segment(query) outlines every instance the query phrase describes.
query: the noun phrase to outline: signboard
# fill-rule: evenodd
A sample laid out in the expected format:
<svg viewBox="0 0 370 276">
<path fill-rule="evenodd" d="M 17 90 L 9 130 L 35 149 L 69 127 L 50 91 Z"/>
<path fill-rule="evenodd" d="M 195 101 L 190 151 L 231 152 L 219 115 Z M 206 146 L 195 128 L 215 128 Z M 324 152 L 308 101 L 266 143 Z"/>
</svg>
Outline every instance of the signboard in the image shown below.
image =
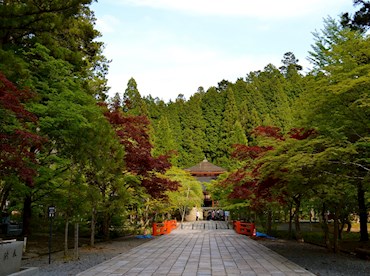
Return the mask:
<svg viewBox="0 0 370 276">
<path fill-rule="evenodd" d="M 56 210 L 55 206 L 49 206 L 48 209 L 48 216 L 49 218 L 53 218 L 55 216 Z"/>
</svg>

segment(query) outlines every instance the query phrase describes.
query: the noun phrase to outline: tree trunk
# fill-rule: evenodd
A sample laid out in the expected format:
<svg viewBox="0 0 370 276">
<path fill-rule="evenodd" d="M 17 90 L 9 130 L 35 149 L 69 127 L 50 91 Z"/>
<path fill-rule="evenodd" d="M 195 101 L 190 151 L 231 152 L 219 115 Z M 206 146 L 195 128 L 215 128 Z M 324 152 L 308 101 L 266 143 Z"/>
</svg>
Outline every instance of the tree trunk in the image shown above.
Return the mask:
<svg viewBox="0 0 370 276">
<path fill-rule="evenodd" d="M 339 247 L 339 221 L 337 213 L 338 213 L 336 208 L 334 215 L 334 221 L 333 242 L 333 247 L 334 253 L 339 253 L 340 248 Z"/>
<path fill-rule="evenodd" d="M 10 189 L 5 183 L 6 186 L 2 189 L 0 195 L 1 193 L 0 200 L 1 200 L 0 203 L 0 210 L 4 210 L 5 208 L 6 203 L 9 195 Z"/>
<path fill-rule="evenodd" d="M 350 220 L 348 217 L 347 222 L 347 227 L 346 232 L 349 233 L 351 232 L 351 229 L 352 225 Z"/>
<path fill-rule="evenodd" d="M 349 233 L 351 229 L 351 224 L 350 220 L 349 215 L 345 216 L 341 217 L 343 218 L 339 218 L 340 223 L 339 230 L 339 240 L 343 239 L 342 238 L 342 234 L 345 227 L 347 224 L 346 232 Z"/>
<path fill-rule="evenodd" d="M 24 203 L 23 208 L 23 228 L 22 232 L 25 237 L 29 236 L 31 233 L 30 227 L 32 214 L 32 193 L 31 193 L 33 186 L 32 181 L 33 180 L 29 179 L 25 181 L 26 187 L 28 190 L 23 203 Z M 30 152 L 33 153 L 35 152 L 36 148 L 32 147 L 31 146 Z"/>
<path fill-rule="evenodd" d="M 301 201 L 300 200 L 301 197 L 299 196 L 297 196 L 293 198 L 295 203 L 295 209 L 294 218 L 295 226 L 296 240 L 302 242 L 303 240 L 302 231 L 301 231 L 299 218 L 300 208 Z"/>
<path fill-rule="evenodd" d="M 66 257 L 68 254 L 68 237 L 69 223 L 69 219 L 67 218 L 66 220 L 64 234 L 64 256 Z"/>
<path fill-rule="evenodd" d="M 30 194 L 27 194 L 24 200 L 23 211 L 23 235 L 27 237 L 28 236 L 30 235 L 30 224 L 31 220 L 32 210 L 31 203 L 32 205 L 32 199 Z"/>
<path fill-rule="evenodd" d="M 272 231 L 272 210 L 270 209 L 268 209 L 267 216 L 267 226 L 266 224 L 267 228 L 266 226 L 267 229 L 266 230 L 268 235 L 271 235 Z"/>
<path fill-rule="evenodd" d="M 79 222 L 75 223 L 74 242 L 74 259 L 77 260 L 79 259 L 79 250 L 78 246 L 79 242 L 79 223 L 77 223 Z"/>
<path fill-rule="evenodd" d="M 90 242 L 90 246 L 93 247 L 94 247 L 95 243 L 95 233 L 96 217 L 96 208 L 94 207 L 92 208 L 91 219 L 91 229 Z"/>
<path fill-rule="evenodd" d="M 184 221 L 185 215 L 185 211 L 186 211 L 185 207 L 180 211 L 181 213 L 181 223 L 185 222 Z"/>
<path fill-rule="evenodd" d="M 338 239 L 341 240 L 342 240 L 342 235 L 344 228 L 344 227 L 346 223 L 346 221 L 342 221 L 338 223 L 339 230 L 338 231 Z"/>
<path fill-rule="evenodd" d="M 324 239 L 325 245 L 328 250 L 331 250 L 331 246 L 330 242 L 329 233 L 328 221 L 326 213 L 326 207 L 324 203 L 322 209 L 322 210 L 320 218 L 320 222 L 322 229 L 324 233 Z"/>
<path fill-rule="evenodd" d="M 183 210 L 181 223 L 184 221 L 185 213 L 187 206 L 186 205 L 182 208 L 185 208 Z M 186 199 L 188 200 L 189 199 L 190 187 L 189 188 L 188 186 Z M 186 203 L 187 205 L 187 200 Z"/>
<path fill-rule="evenodd" d="M 292 204 L 290 204 L 289 213 L 289 225 L 288 232 L 291 239 L 292 236 L 292 224 L 294 216 L 292 208 Z"/>
<path fill-rule="evenodd" d="M 104 216 L 102 228 L 103 236 L 104 240 L 109 240 L 109 232 L 111 217 L 109 213 L 105 211 Z"/>
<path fill-rule="evenodd" d="M 359 211 L 360 223 L 360 241 L 368 241 L 369 239 L 368 231 L 367 226 L 368 213 L 367 212 L 365 197 L 365 192 L 362 184 L 359 184 L 357 188 L 358 200 Z"/>
<path fill-rule="evenodd" d="M 103 201 L 102 203 L 104 207 L 103 215 L 102 230 L 103 240 L 109 240 L 109 236 L 110 218 L 109 210 L 110 204 L 109 199 L 107 199 L 106 192 L 107 192 L 106 189 L 103 189 L 102 191 L 101 189 L 101 193 Z M 136 213 L 137 215 L 137 212 Z"/>
</svg>

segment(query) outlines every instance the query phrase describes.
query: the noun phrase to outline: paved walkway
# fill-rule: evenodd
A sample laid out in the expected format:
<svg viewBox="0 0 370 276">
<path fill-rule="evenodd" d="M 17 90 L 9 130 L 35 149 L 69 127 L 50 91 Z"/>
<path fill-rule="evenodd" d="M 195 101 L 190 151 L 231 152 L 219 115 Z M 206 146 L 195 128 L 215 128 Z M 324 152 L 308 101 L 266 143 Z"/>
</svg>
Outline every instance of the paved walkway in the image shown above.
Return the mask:
<svg viewBox="0 0 370 276">
<path fill-rule="evenodd" d="M 227 224 L 223 222 L 200 221 L 193 223 L 185 223 L 168 235 L 158 237 L 114 258 L 81 273 L 77 276 L 88 276 L 149 275 L 159 275 L 204 276 L 213 275 L 217 276 L 226 275 L 315 275 L 274 252 L 246 236 L 236 234 L 234 230 L 228 229 Z"/>
</svg>

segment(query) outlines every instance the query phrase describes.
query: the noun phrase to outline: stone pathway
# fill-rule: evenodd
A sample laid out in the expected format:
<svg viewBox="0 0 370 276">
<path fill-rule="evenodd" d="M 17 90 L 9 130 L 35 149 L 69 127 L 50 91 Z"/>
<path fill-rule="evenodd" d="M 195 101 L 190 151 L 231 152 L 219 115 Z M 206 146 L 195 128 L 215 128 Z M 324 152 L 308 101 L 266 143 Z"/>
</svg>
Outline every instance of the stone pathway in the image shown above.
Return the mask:
<svg viewBox="0 0 370 276">
<path fill-rule="evenodd" d="M 209 230 L 228 229 L 233 227 L 224 221 L 198 221 L 196 222 L 191 222 L 179 223 L 178 230 Z"/>
<path fill-rule="evenodd" d="M 78 276 L 101 276 L 138 275 L 142 276 L 151 275 L 174 275 L 191 276 L 251 275 L 315 275 L 311 273 L 246 236 L 236 234 L 234 230 L 227 228 L 227 223 L 214 221 L 201 221 L 193 223 L 184 223 L 168 235 L 160 236 L 110 260 L 78 274 Z"/>
</svg>

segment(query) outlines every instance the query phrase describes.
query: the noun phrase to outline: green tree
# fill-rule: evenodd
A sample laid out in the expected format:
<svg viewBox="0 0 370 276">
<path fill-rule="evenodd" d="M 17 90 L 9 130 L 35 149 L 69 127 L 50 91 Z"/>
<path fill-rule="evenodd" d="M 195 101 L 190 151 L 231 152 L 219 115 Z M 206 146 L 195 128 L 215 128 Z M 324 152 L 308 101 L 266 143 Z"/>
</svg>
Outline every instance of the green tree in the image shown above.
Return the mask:
<svg viewBox="0 0 370 276">
<path fill-rule="evenodd" d="M 123 96 L 123 107 L 124 111 L 129 113 L 129 114 L 138 116 L 139 115 L 146 116 L 148 115 L 148 111 L 145 102 L 142 98 L 138 89 L 136 81 L 132 78 L 128 81 L 127 87 Z"/>
<path fill-rule="evenodd" d="M 231 155 L 232 149 L 232 145 L 237 144 L 247 144 L 245 132 L 239 120 L 239 113 L 232 88 L 228 87 L 226 91 L 226 98 L 225 109 L 223 113 L 223 118 L 221 128 L 221 140 L 219 145 L 219 149 L 222 153 L 223 159 L 222 157 L 223 162 L 221 165 L 230 168 L 231 164 L 229 160 Z"/>
<path fill-rule="evenodd" d="M 101 35 L 94 27 L 95 18 L 89 7 L 91 0 L 56 1 L 50 2 L 22 0 L 23 1 L 6 1 L 0 4 L 0 15 L 2 19 L 0 25 L 0 58 L 6 62 L 0 65 L 0 69 L 7 75 L 9 79 L 18 84 L 22 84 L 22 81 L 32 75 L 32 71 L 27 70 L 27 65 L 23 60 L 22 53 L 35 47 L 37 43 L 45 46 L 50 51 L 50 55 L 57 59 L 64 60 L 70 64 L 72 72 L 77 73 L 83 82 L 87 92 L 96 97 L 105 100 L 107 89 L 105 77 L 107 70 L 107 66 L 108 62 L 102 54 L 102 50 L 103 44 L 96 39 Z"/>
<path fill-rule="evenodd" d="M 279 68 L 282 74 L 284 74 L 284 76 L 288 78 L 297 73 L 297 71 L 299 71 L 303 69 L 301 65 L 298 64 L 299 61 L 292 52 L 287 52 L 286 54 L 285 52 L 282 62 L 283 64 L 284 65 Z"/>
<path fill-rule="evenodd" d="M 36 115 L 28 111 L 25 106 L 26 102 L 33 98 L 29 90 L 18 90 L 14 84 L 12 83 L 0 72 L 0 115 L 2 119 L 0 125 L 0 179 L 0 206 L 3 210 L 9 198 L 15 190 L 22 190 L 34 186 L 34 180 L 37 175 L 38 162 L 36 153 L 40 151 L 43 143 L 47 140 L 38 135 L 37 131 L 33 131 L 37 126 L 37 119 Z"/>
<path fill-rule="evenodd" d="M 189 173 L 175 167 L 173 167 L 165 173 L 173 181 L 177 181 L 180 185 L 178 191 L 171 191 L 167 192 L 169 204 L 172 208 L 179 211 L 181 215 L 181 222 L 185 221 L 184 220 L 186 211 L 193 207 L 200 207 L 203 201 L 203 192 L 201 183 L 194 178 Z"/>
<path fill-rule="evenodd" d="M 263 118 L 264 124 L 266 126 L 271 125 L 279 127 L 284 130 L 288 130 L 292 127 L 291 122 L 292 118 L 291 113 L 290 103 L 287 95 L 285 89 L 286 80 L 277 68 L 274 65 L 270 64 L 265 67 L 263 73 L 262 71 L 258 77 L 259 81 L 259 89 L 261 89 L 263 95 L 266 103 L 268 103 L 268 108 L 271 110 L 264 114 L 266 118 Z"/>
<path fill-rule="evenodd" d="M 369 58 L 370 48 L 369 37 L 365 34 L 341 27 L 335 20 L 330 18 L 325 21 L 324 31 L 315 34 L 315 43 L 309 57 L 315 66 L 314 76 L 312 77 L 309 89 L 302 98 L 304 109 L 303 122 L 307 125 L 317 128 L 320 134 L 338 142 L 325 152 L 330 153 L 334 150 L 341 152 L 335 160 L 327 158 L 328 162 L 338 168 L 338 173 L 350 178 L 357 189 L 361 231 L 361 240 L 368 241 L 367 222 L 368 205 L 366 206 L 365 194 L 368 190 L 367 178 L 369 173 L 368 148 L 364 147 L 360 153 L 358 149 L 363 146 L 369 140 L 370 118 L 369 92 L 368 87 L 370 80 L 368 76 L 370 68 Z"/>
<path fill-rule="evenodd" d="M 215 87 L 210 87 L 202 98 L 202 114 L 204 119 L 205 125 L 205 136 L 206 144 L 204 150 L 205 155 L 207 159 L 217 163 L 217 160 L 222 157 L 222 155 L 218 148 L 220 143 L 221 137 L 221 129 L 222 119 L 224 107 L 224 99 L 223 94 L 217 91 Z"/>
<path fill-rule="evenodd" d="M 205 143 L 205 136 L 204 134 L 205 124 L 202 113 L 201 105 L 202 99 L 202 94 L 196 93 L 188 101 L 183 104 L 180 103 L 179 117 L 181 125 L 182 134 L 181 149 L 179 155 L 180 165 L 184 167 L 190 167 L 204 158 L 204 154 L 203 150 Z"/>
<path fill-rule="evenodd" d="M 44 144 L 44 150 L 38 152 L 39 171 L 35 186 L 19 190 L 15 192 L 19 197 L 24 199 L 23 213 L 24 229 L 25 235 L 29 234 L 29 228 L 31 217 L 32 203 L 53 191 L 57 184 L 51 180 L 66 171 L 81 174 L 77 168 L 86 162 L 89 157 L 94 156 L 96 139 L 107 134 L 95 132 L 97 128 L 94 123 L 107 123 L 104 119 L 95 99 L 83 88 L 85 81 L 73 72 L 73 66 L 68 62 L 51 56 L 51 51 L 43 45 L 36 43 L 34 48 L 22 51 L 21 57 L 29 73 L 29 78 L 19 81 L 24 85 L 28 85 L 32 91 L 37 92 L 35 100 L 29 104 L 29 109 L 39 117 L 39 124 L 34 130 L 48 138 L 48 142 Z"/>
<path fill-rule="evenodd" d="M 291 101 L 292 101 L 303 92 L 303 78 L 301 74 L 299 73 L 303 68 L 302 66 L 298 64 L 299 61 L 292 52 L 288 52 L 286 53 L 285 53 L 282 61 L 283 65 L 279 68 L 281 73 L 284 75 L 287 81 L 285 85 L 285 89 L 286 93 Z"/>
<path fill-rule="evenodd" d="M 353 30 L 357 31 L 361 31 L 365 32 L 370 26 L 370 5 L 369 1 L 359 0 L 353 0 L 354 6 L 362 5 L 358 11 L 357 11 L 352 15 L 351 15 L 347 12 L 341 15 L 341 22 L 342 26 L 349 27 Z"/>
<path fill-rule="evenodd" d="M 30 110 L 36 113 L 40 120 L 40 125 L 36 130 L 48 138 L 48 143 L 44 143 L 44 150 L 37 152 L 39 164 L 39 174 L 34 187 L 15 191 L 19 195 L 18 199 L 24 198 L 23 216 L 24 222 L 24 233 L 28 234 L 31 215 L 32 202 L 41 199 L 46 195 L 50 196 L 58 185 L 54 180 L 62 177 L 64 172 L 68 171 L 74 174 L 81 174 L 77 168 L 93 154 L 93 146 L 89 145 L 89 141 L 93 142 L 93 137 L 100 137 L 93 130 L 94 126 L 92 122 L 96 119 L 95 115 L 101 114 L 96 105 L 96 99 L 105 100 L 107 90 L 105 77 L 108 62 L 102 54 L 102 43 L 96 40 L 100 34 L 94 28 L 95 18 L 89 8 L 90 0 L 56 1 L 50 2 L 21 0 L 23 1 L 3 1 L 0 5 L 0 15 L 2 19 L 0 25 L 0 59 L 5 62 L 0 63 L 1 70 L 20 87 L 28 86 L 37 96 L 30 106 Z"/>
<path fill-rule="evenodd" d="M 177 148 L 174 135 L 166 115 L 163 115 L 160 120 L 159 119 L 158 125 L 156 128 L 154 142 L 154 156 L 165 155 L 171 153 L 169 152 L 173 152 L 174 155 Z M 177 157 L 173 156 L 173 162 L 170 163 L 176 162 L 176 158 Z"/>
</svg>

